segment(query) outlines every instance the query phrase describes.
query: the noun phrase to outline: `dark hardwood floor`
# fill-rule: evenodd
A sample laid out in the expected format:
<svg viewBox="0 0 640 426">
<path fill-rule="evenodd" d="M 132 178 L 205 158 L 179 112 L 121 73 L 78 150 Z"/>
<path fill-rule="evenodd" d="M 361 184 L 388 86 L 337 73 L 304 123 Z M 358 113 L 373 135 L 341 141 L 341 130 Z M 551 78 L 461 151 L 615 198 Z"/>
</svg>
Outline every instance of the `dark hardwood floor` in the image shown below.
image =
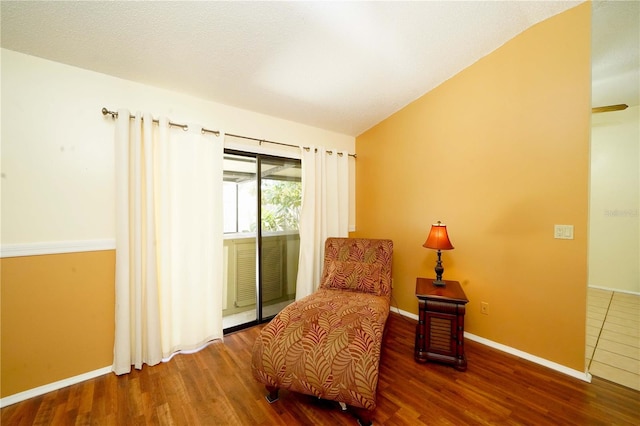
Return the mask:
<svg viewBox="0 0 640 426">
<path fill-rule="evenodd" d="M 377 408 L 373 415 L 375 425 L 483 425 L 640 425 L 640 392 L 595 377 L 590 384 L 471 341 L 465 341 L 468 364 L 467 372 L 459 372 L 448 366 L 433 364 L 416 364 L 413 359 L 415 321 L 393 313 L 389 320 L 381 361 Z M 120 377 L 110 374 L 3 408 L 0 419 L 2 425 L 352 425 L 357 422 L 350 413 L 340 411 L 337 404 L 286 391 L 280 391 L 280 400 L 271 405 L 266 401 L 264 388 L 252 378 L 250 368 L 251 348 L 260 326 L 226 336 L 224 343 L 214 343 L 196 354 L 176 356 L 169 362 Z"/>
</svg>

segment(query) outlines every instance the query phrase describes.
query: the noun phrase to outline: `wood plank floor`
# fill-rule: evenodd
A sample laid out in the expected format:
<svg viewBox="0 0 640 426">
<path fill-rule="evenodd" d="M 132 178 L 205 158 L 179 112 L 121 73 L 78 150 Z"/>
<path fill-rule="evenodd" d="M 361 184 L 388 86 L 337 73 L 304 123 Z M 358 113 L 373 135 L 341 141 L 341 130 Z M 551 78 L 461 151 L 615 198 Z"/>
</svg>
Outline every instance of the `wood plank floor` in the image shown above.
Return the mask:
<svg viewBox="0 0 640 426">
<path fill-rule="evenodd" d="M 640 392 L 597 378 L 590 384 L 468 340 L 465 344 L 469 366 L 467 372 L 459 372 L 450 367 L 436 364 L 416 364 L 413 359 L 415 321 L 393 313 L 390 318 L 381 360 L 377 410 L 373 414 L 374 425 L 640 425 Z M 252 378 L 250 368 L 251 348 L 260 326 L 226 336 L 224 343 L 214 343 L 196 354 L 175 356 L 170 362 L 118 377 L 110 374 L 3 408 L 0 419 L 2 425 L 348 425 L 356 424 L 354 417 L 338 409 L 336 404 L 285 391 L 280 391 L 280 400 L 270 406 L 264 398 L 264 388 Z"/>
</svg>

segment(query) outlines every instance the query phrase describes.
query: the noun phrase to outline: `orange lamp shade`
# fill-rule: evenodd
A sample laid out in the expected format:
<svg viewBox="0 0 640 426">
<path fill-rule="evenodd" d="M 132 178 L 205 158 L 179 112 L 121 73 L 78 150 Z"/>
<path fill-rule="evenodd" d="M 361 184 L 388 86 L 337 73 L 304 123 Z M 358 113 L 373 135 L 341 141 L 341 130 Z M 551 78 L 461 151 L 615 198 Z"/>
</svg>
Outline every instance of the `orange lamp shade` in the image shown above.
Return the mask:
<svg viewBox="0 0 640 426">
<path fill-rule="evenodd" d="M 432 249 L 441 250 L 450 250 L 454 248 L 449 239 L 446 226 L 439 221 L 437 223 L 432 225 L 431 229 L 426 241 L 423 245 L 423 247 Z"/>
</svg>

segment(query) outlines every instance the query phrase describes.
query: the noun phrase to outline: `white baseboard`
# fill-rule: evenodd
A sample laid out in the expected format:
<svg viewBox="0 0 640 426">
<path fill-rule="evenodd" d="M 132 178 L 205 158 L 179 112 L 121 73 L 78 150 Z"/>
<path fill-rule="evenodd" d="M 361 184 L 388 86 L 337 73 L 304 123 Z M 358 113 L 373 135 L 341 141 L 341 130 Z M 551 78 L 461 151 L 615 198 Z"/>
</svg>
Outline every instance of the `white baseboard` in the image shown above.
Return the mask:
<svg viewBox="0 0 640 426">
<path fill-rule="evenodd" d="M 464 336 L 468 339 L 493 348 L 509 354 L 517 356 L 521 358 L 535 363 L 562 373 L 579 379 L 589 383 L 591 382 L 591 374 L 587 372 L 581 372 L 551 361 L 539 357 L 522 351 L 487 339 L 470 333 L 465 331 Z M 418 315 L 407 312 L 396 308 L 391 311 L 397 311 L 397 313 L 417 321 L 419 319 Z"/>
<path fill-rule="evenodd" d="M 115 239 L 105 239 L 101 240 L 62 241 L 28 243 L 18 244 L 3 244 L 0 248 L 0 258 L 15 257 L 56 254 L 110 250 L 115 250 Z"/>
<path fill-rule="evenodd" d="M 467 332 L 464 332 L 465 338 L 516 356 L 562 373 L 590 383 L 591 381 L 591 375 L 587 372 L 581 372 L 551 361 L 539 357 L 519 350 L 475 335 Z"/>
<path fill-rule="evenodd" d="M 92 371 L 45 385 L 22 392 L 2 398 L 0 400 L 0 409 L 10 405 L 57 390 L 61 389 L 65 387 L 83 382 L 112 372 L 112 367 L 108 366 Z"/>
<path fill-rule="evenodd" d="M 112 371 L 112 367 L 108 366 L 103 368 L 32 389 L 0 399 L 0 408 L 1 408 L 50 392 L 75 384 L 107 374 Z M 465 338 L 496 349 L 519 357 L 562 373 L 590 383 L 591 381 L 591 375 L 587 372 L 583 372 L 577 371 L 556 363 L 499 343 L 465 332 Z M 394 312 L 417 321 L 419 316 L 396 308 L 391 308 Z"/>
<path fill-rule="evenodd" d="M 406 317 L 413 319 L 417 321 L 419 320 L 419 316 L 415 314 L 413 314 L 403 310 L 401 310 L 398 308 L 391 307 L 391 311 L 393 312 L 394 311 L 399 314 Z"/>
<path fill-rule="evenodd" d="M 628 294 L 639 296 L 640 296 L 640 292 L 636 292 L 627 290 L 622 290 L 617 288 L 613 288 L 601 286 L 593 285 L 589 285 L 588 287 L 590 288 L 597 289 L 614 292 Z"/>
</svg>

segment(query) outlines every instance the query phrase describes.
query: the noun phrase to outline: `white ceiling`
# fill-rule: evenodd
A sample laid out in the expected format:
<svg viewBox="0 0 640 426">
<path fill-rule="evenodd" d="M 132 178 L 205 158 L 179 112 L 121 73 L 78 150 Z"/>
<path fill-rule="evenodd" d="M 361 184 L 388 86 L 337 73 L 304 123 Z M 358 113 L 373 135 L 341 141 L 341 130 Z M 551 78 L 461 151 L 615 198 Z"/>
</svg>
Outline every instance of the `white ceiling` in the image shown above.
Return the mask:
<svg viewBox="0 0 640 426">
<path fill-rule="evenodd" d="M 630 106 L 636 106 L 640 104 L 640 0 L 631 1 L 597 1 L 593 3 L 592 24 L 592 106 L 603 106 L 615 104 L 626 104 Z"/>
<path fill-rule="evenodd" d="M 202 98 L 354 136 L 366 130 L 494 50 L 530 26 L 580 3 L 575 1 L 515 1 L 331 2 L 106 2 L 16 2 L 3 0 L 1 4 L 1 46 L 5 48 L 138 82 L 186 93 Z M 593 52 L 594 104 L 638 103 L 638 42 L 639 2 L 594 2 Z"/>
</svg>

